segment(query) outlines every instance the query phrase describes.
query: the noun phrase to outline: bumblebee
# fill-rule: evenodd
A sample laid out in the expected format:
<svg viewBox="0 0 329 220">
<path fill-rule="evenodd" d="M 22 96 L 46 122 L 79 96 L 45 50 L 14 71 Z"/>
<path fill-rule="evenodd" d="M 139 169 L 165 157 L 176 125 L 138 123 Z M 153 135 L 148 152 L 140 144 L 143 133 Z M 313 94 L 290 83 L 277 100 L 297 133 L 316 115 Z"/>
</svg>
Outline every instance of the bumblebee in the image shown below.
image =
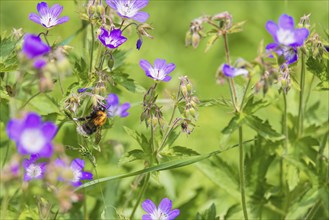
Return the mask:
<svg viewBox="0 0 329 220">
<path fill-rule="evenodd" d="M 100 105 L 93 110 L 89 116 L 83 118 L 79 118 L 75 120 L 82 121 L 86 121 L 85 123 L 80 126 L 77 127 L 77 131 L 81 134 L 85 136 L 89 136 L 96 132 L 100 127 L 104 125 L 107 119 L 107 116 L 106 109 L 104 106 Z"/>
</svg>

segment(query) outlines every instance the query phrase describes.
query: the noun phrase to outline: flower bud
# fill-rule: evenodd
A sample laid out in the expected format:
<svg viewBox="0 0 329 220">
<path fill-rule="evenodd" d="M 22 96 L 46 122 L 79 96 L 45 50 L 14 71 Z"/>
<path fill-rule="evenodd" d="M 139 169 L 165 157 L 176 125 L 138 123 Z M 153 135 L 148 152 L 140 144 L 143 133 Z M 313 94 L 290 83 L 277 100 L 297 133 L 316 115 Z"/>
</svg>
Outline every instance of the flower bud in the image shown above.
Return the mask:
<svg viewBox="0 0 329 220">
<path fill-rule="evenodd" d="M 200 36 L 199 33 L 195 32 L 192 34 L 192 46 L 195 48 L 197 48 L 199 44 L 200 40 Z"/>
<path fill-rule="evenodd" d="M 192 35 L 190 30 L 188 31 L 187 32 L 185 38 L 185 45 L 186 47 L 192 44 Z"/>
<path fill-rule="evenodd" d="M 94 5 L 90 5 L 88 8 L 88 14 L 89 18 L 92 18 L 94 14 L 96 11 L 96 7 Z"/>
<path fill-rule="evenodd" d="M 105 14 L 105 10 L 104 6 L 100 4 L 101 5 L 97 5 L 96 11 L 97 9 L 97 14 L 101 17 Z"/>
</svg>

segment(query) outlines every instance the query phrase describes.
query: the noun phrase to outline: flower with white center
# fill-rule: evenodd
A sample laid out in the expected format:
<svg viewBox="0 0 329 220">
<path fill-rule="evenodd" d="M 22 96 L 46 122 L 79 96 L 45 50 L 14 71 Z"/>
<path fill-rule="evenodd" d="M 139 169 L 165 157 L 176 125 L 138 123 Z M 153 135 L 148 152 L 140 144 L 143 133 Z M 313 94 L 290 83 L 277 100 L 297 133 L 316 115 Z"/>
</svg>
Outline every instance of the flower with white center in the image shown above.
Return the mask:
<svg viewBox="0 0 329 220">
<path fill-rule="evenodd" d="M 267 52 L 276 52 L 279 56 L 283 55 L 285 59 L 287 64 L 290 64 L 297 61 L 298 58 L 297 53 L 297 47 L 302 46 L 309 35 L 309 30 L 305 28 L 301 28 L 295 29 L 294 26 L 294 21 L 292 17 L 285 14 L 282 14 L 279 19 L 278 25 L 273 21 L 267 21 L 266 26 L 267 31 L 271 34 L 275 42 L 267 45 L 266 48 Z M 271 54 L 270 57 L 274 57 Z"/>
<path fill-rule="evenodd" d="M 64 172 L 59 175 L 60 176 L 59 180 L 63 181 L 64 180 L 70 182 L 73 186 L 77 187 L 81 185 L 82 184 L 81 180 L 92 180 L 93 178 L 93 174 L 89 172 L 83 171 L 85 164 L 84 160 L 77 158 L 72 161 L 70 166 L 69 166 L 62 160 L 58 158 L 55 162 L 56 166 L 62 167 L 64 168 L 60 170 Z M 70 179 L 67 179 L 64 171 L 67 169 L 70 170 L 72 173 L 72 175 Z"/>
<path fill-rule="evenodd" d="M 231 66 L 227 65 L 229 64 L 224 64 L 222 68 L 222 71 L 225 76 L 228 77 L 232 78 L 239 75 L 243 75 L 247 76 L 248 74 L 248 70 L 247 70 L 243 68 L 235 68 Z"/>
<path fill-rule="evenodd" d="M 123 36 L 122 37 L 122 33 L 120 29 L 115 29 L 109 32 L 104 28 L 101 28 L 101 32 L 99 36 L 98 37 L 100 41 L 101 41 L 103 45 L 111 49 L 117 48 L 118 47 L 122 44 L 127 41 L 127 38 Z"/>
<path fill-rule="evenodd" d="M 29 181 L 33 179 L 39 179 L 43 178 L 45 170 L 46 163 L 34 163 L 38 160 L 39 156 L 37 155 L 31 155 L 30 160 L 26 159 L 23 160 L 23 167 L 25 170 L 24 177 L 24 181 Z"/>
<path fill-rule="evenodd" d="M 149 214 L 145 214 L 142 216 L 142 220 L 172 220 L 176 218 L 180 213 L 179 209 L 170 210 L 172 209 L 172 202 L 170 199 L 166 198 L 164 198 L 160 203 L 158 209 L 156 206 L 150 199 L 145 200 L 142 204 L 142 208 Z"/>
<path fill-rule="evenodd" d="M 156 59 L 154 63 L 154 67 L 146 60 L 140 60 L 140 67 L 145 71 L 146 75 L 147 76 L 154 79 L 159 81 L 163 81 L 167 82 L 171 80 L 171 76 L 167 75 L 170 73 L 176 68 L 175 64 L 172 63 L 166 64 L 166 60 L 162 59 Z"/>
<path fill-rule="evenodd" d="M 113 117 L 117 116 L 122 117 L 126 117 L 130 114 L 126 111 L 130 108 L 130 104 L 129 103 L 125 103 L 121 105 L 119 103 L 119 99 L 117 95 L 115 94 L 109 94 L 106 100 L 106 109 L 108 117 Z"/>
<path fill-rule="evenodd" d="M 149 18 L 149 14 L 145 12 L 139 11 L 140 10 L 145 7 L 146 7 L 149 1 L 147 0 L 106 0 L 106 3 L 113 9 L 117 12 L 120 17 L 125 18 L 131 19 L 135 20 L 139 22 L 144 22 Z"/>
<path fill-rule="evenodd" d="M 57 127 L 54 123 L 50 122 L 42 122 L 41 118 L 42 117 L 35 113 L 28 113 L 23 120 L 12 119 L 8 122 L 6 130 L 9 138 L 15 141 L 17 146 L 17 149 L 20 154 L 37 154 L 41 157 L 51 157 L 53 151 L 53 147 L 51 142 L 55 135 L 57 131 Z"/>
<path fill-rule="evenodd" d="M 29 19 L 48 28 L 50 28 L 59 24 L 61 24 L 68 21 L 69 17 L 68 16 L 64 16 L 60 18 L 59 17 L 63 9 L 63 7 L 58 4 L 54 4 L 51 8 L 49 8 L 47 3 L 45 2 L 41 2 L 37 4 L 37 9 L 40 15 L 36 14 L 37 13 L 32 13 L 29 15 Z"/>
</svg>

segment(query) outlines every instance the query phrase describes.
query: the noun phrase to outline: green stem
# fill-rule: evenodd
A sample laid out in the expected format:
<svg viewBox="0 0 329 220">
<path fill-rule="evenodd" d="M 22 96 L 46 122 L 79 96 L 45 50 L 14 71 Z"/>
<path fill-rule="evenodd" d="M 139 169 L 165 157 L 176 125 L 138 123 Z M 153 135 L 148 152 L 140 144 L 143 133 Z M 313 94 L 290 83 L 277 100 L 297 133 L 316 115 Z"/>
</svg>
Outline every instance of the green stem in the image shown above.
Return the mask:
<svg viewBox="0 0 329 220">
<path fill-rule="evenodd" d="M 305 59 L 304 54 L 302 51 L 301 58 L 301 68 L 300 85 L 300 92 L 299 101 L 298 118 L 297 133 L 297 137 L 299 137 L 302 135 L 303 131 L 303 126 L 304 108 L 304 101 L 303 103 L 305 84 Z"/>
<path fill-rule="evenodd" d="M 41 92 L 37 92 L 37 93 L 30 97 L 19 109 L 20 110 L 21 110 L 34 98 L 40 94 L 41 94 Z"/>
<path fill-rule="evenodd" d="M 91 22 L 91 35 L 92 39 L 90 51 L 90 62 L 89 66 L 90 65 L 89 70 L 90 74 L 92 71 L 93 58 L 94 48 L 94 40 L 95 42 L 94 35 L 94 26 Z"/>
<path fill-rule="evenodd" d="M 3 169 L 6 163 L 8 158 L 9 148 L 9 142 L 10 144 L 9 140 L 6 144 L 6 150 L 5 155 L 3 159 L 2 166 Z"/>
<path fill-rule="evenodd" d="M 237 111 L 237 105 L 236 107 L 237 98 L 235 86 L 234 81 L 232 78 L 227 78 L 230 90 L 230 94 L 232 103 L 235 111 Z M 227 64 L 230 65 L 230 57 L 228 43 L 227 36 L 225 32 L 223 35 L 226 59 Z"/>
<path fill-rule="evenodd" d="M 243 211 L 244 217 L 245 220 L 248 220 L 248 216 L 246 203 L 245 192 L 245 183 L 244 164 L 244 157 L 243 138 L 243 133 L 242 126 L 240 126 L 239 129 L 239 160 L 240 178 L 240 185 L 241 199 Z"/>
<path fill-rule="evenodd" d="M 304 105 L 304 112 L 306 109 L 306 107 L 310 97 L 312 91 L 312 87 L 315 77 L 316 76 L 312 74 L 311 82 L 310 82 L 309 86 L 309 90 L 308 90 Z"/>
<path fill-rule="evenodd" d="M 241 102 L 240 106 L 240 110 L 243 109 L 243 106 L 247 92 L 249 88 L 251 82 L 251 78 L 250 77 L 247 83 L 247 85 L 244 92 Z"/>
<path fill-rule="evenodd" d="M 283 103 L 284 105 L 282 123 L 282 131 L 285 137 L 284 144 L 283 142 L 284 150 L 284 154 L 287 154 L 288 150 L 288 144 L 289 138 L 288 134 L 287 117 L 287 96 L 285 92 L 283 90 L 283 99 L 284 103 Z"/>
<path fill-rule="evenodd" d="M 57 71 L 59 85 L 61 90 L 62 96 L 64 96 L 64 92 L 63 87 L 61 81 L 60 73 L 58 72 Z"/>
<path fill-rule="evenodd" d="M 147 173 L 142 187 L 141 191 L 140 191 L 138 196 L 137 201 L 130 216 L 130 219 L 132 220 L 137 209 L 137 208 L 139 205 L 143 195 L 148 185 L 150 177 L 150 173 Z"/>
</svg>

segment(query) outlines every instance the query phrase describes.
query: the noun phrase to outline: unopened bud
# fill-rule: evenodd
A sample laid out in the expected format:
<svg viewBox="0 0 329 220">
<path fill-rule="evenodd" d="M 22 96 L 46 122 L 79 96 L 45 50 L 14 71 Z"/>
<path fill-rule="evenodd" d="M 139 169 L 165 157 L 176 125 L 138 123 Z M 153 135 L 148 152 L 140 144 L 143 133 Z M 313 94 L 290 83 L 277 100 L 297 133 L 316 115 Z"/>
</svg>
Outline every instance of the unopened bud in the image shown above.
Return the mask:
<svg viewBox="0 0 329 220">
<path fill-rule="evenodd" d="M 192 46 L 195 48 L 197 48 L 199 44 L 200 40 L 200 36 L 199 33 L 195 32 L 192 34 Z"/>
<path fill-rule="evenodd" d="M 96 9 L 99 16 L 103 16 L 105 12 L 105 9 L 103 5 L 97 5 L 97 9 Z"/>
<path fill-rule="evenodd" d="M 190 30 L 188 31 L 187 32 L 185 38 L 185 45 L 186 47 L 192 44 L 192 35 Z"/>
<path fill-rule="evenodd" d="M 185 85 L 182 85 L 181 88 L 182 93 L 184 97 L 187 97 L 188 93 L 187 88 Z"/>
<path fill-rule="evenodd" d="M 89 17 L 92 17 L 94 14 L 96 10 L 96 7 L 94 5 L 90 5 L 88 8 L 88 13 Z"/>
</svg>

